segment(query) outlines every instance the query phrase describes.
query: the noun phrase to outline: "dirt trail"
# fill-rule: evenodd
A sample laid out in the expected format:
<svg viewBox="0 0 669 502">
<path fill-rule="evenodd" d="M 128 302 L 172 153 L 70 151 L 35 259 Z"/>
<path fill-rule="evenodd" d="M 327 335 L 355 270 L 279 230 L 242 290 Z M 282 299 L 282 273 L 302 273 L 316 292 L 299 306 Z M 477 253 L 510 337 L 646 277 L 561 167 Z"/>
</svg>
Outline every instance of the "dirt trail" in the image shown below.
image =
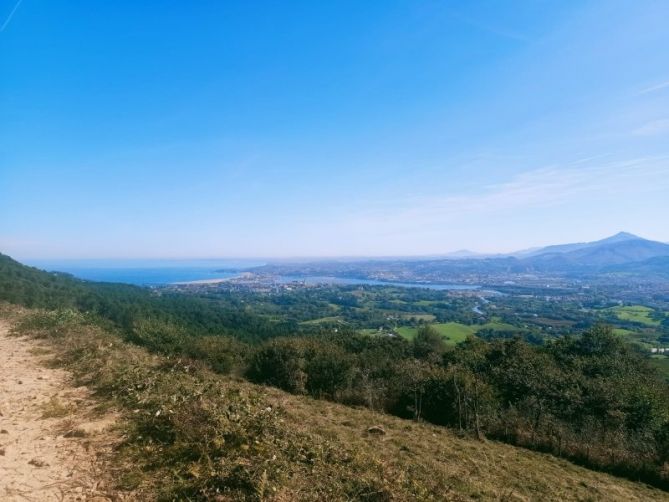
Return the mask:
<svg viewBox="0 0 669 502">
<path fill-rule="evenodd" d="M 65 371 L 45 366 L 48 350 L 38 341 L 8 335 L 9 325 L 0 320 L 0 501 L 105 501 L 122 499 L 117 495 L 107 494 L 104 460 L 117 437 L 107 429 L 116 421 L 112 414 L 101 415 L 93 410 L 94 405 L 86 388 L 72 386 Z"/>
</svg>

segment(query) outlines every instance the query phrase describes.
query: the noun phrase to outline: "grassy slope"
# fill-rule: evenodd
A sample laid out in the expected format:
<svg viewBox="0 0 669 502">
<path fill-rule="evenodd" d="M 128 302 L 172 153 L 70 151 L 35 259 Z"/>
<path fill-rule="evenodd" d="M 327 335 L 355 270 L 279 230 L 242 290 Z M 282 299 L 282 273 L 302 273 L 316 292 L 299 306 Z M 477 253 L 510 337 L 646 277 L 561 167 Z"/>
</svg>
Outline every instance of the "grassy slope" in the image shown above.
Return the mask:
<svg viewBox="0 0 669 502">
<path fill-rule="evenodd" d="M 412 476 L 416 482 L 428 489 L 436 500 L 608 500 L 669 500 L 669 494 L 601 473 L 591 471 L 550 455 L 538 453 L 492 441 L 479 441 L 466 437 L 461 437 L 446 428 L 408 421 L 362 409 L 354 409 L 336 404 L 288 395 L 272 389 L 268 393 L 279 401 L 288 409 L 295 426 L 315 430 L 368 453 L 372 462 L 387 476 Z M 380 439 L 364 432 L 367 427 L 375 424 L 383 426 L 388 434 Z"/>
<path fill-rule="evenodd" d="M 633 306 L 620 306 L 609 308 L 620 320 L 634 322 L 653 327 L 659 326 L 660 321 L 651 318 L 650 315 L 653 311 L 651 308 L 638 305 Z"/>
<path fill-rule="evenodd" d="M 25 320 L 21 332 L 44 338 L 53 345 L 57 361 L 73 372 L 78 381 L 94 388 L 100 400 L 112 403 L 123 411 L 128 430 L 128 441 L 117 458 L 127 472 L 118 478 L 124 486 L 140 487 L 146 500 L 156 496 L 199 499 L 217 489 L 223 500 L 622 500 L 669 500 L 669 494 L 608 475 L 587 470 L 557 458 L 494 442 L 461 437 L 444 428 L 410 421 L 304 397 L 215 375 L 204 369 L 193 368 L 189 363 L 152 356 L 83 321 L 80 317 L 48 315 Z M 387 434 L 379 436 L 366 432 L 371 425 L 381 425 Z"/>
<path fill-rule="evenodd" d="M 517 331 L 520 329 L 509 324 L 498 322 L 490 322 L 480 325 L 467 325 L 455 322 L 449 322 L 447 323 L 436 323 L 431 325 L 437 332 L 443 336 L 447 343 L 452 344 L 456 344 L 465 340 L 468 336 L 476 334 L 480 329 L 506 330 Z M 411 340 L 416 335 L 418 328 L 412 327 L 401 327 L 396 330 L 402 336 Z"/>
</svg>

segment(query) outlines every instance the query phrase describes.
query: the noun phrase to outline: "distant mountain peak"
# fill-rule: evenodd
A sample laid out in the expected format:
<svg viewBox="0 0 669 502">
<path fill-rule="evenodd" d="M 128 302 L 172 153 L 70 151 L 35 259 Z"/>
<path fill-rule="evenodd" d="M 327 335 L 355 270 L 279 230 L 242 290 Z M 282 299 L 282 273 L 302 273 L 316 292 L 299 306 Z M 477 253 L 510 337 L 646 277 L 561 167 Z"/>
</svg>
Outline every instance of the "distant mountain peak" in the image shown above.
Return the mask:
<svg viewBox="0 0 669 502">
<path fill-rule="evenodd" d="M 627 240 L 638 239 L 642 239 L 641 237 L 625 231 L 621 231 L 614 235 L 604 239 L 598 242 L 619 242 Z"/>
<path fill-rule="evenodd" d="M 592 242 L 555 245 L 542 248 L 526 256 L 530 260 L 537 260 L 544 266 L 550 262 L 555 267 L 565 267 L 567 263 L 576 266 L 603 266 L 639 262 L 660 256 L 669 256 L 669 245 L 659 242 L 649 240 L 627 232 L 620 232 L 610 237 Z"/>
</svg>

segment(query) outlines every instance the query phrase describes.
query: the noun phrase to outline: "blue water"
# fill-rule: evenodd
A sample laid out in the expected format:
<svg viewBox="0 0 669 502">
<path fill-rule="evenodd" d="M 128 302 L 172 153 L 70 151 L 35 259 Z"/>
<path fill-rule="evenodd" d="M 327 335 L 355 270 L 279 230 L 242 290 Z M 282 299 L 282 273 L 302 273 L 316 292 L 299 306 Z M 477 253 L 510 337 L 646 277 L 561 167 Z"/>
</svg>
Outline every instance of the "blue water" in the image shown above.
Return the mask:
<svg viewBox="0 0 669 502">
<path fill-rule="evenodd" d="M 347 278 L 327 276 L 283 276 L 280 282 L 295 282 L 293 281 L 303 282 L 306 284 L 330 284 L 353 285 L 366 285 L 389 286 L 413 288 L 424 288 L 436 290 L 476 290 L 481 286 L 473 285 L 441 284 L 396 282 L 384 281 L 369 279 L 363 279 Z"/>
<path fill-rule="evenodd" d="M 143 286 L 154 286 L 182 282 L 210 279 L 222 279 L 238 275 L 235 271 L 221 272 L 215 272 L 221 269 L 241 269 L 263 265 L 264 262 L 237 260 L 68 260 L 32 260 L 25 263 L 44 270 L 68 273 L 78 278 L 91 281 L 125 283 Z"/>
<path fill-rule="evenodd" d="M 157 286 L 176 283 L 213 279 L 223 279 L 239 275 L 236 271 L 263 265 L 261 261 L 231 260 L 29 260 L 25 264 L 49 271 L 55 271 L 68 273 L 78 278 L 91 281 L 102 282 L 124 283 L 142 286 Z M 468 285 L 392 282 L 369 279 L 359 279 L 324 276 L 283 276 L 277 280 L 284 283 L 296 281 L 313 284 L 370 285 L 420 288 L 438 290 L 478 290 L 480 286 Z M 216 272 L 224 268 L 231 271 Z"/>
</svg>

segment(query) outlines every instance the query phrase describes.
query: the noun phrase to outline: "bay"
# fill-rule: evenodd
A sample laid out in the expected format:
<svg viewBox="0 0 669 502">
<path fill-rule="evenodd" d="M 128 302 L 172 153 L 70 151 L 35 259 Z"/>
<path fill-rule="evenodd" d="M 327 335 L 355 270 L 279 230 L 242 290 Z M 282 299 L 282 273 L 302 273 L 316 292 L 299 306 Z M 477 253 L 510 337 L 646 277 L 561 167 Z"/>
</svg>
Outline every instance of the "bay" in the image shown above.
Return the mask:
<svg viewBox="0 0 669 502">
<path fill-rule="evenodd" d="M 237 270 L 263 265 L 264 262 L 240 260 L 214 260 L 36 260 L 26 261 L 26 264 L 48 271 L 68 273 L 80 279 L 101 282 L 126 283 L 141 286 L 156 286 L 182 282 L 229 278 L 238 275 Z"/>
</svg>

